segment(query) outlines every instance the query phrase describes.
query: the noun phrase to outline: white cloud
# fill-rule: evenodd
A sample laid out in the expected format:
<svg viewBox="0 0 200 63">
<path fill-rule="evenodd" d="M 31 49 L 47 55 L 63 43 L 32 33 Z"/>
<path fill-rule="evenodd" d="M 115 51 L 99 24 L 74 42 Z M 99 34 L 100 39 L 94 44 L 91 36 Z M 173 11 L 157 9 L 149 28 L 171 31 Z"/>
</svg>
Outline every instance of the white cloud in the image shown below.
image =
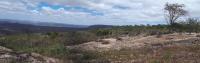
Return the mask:
<svg viewBox="0 0 200 63">
<path fill-rule="evenodd" d="M 0 3 L 0 11 L 5 12 L 0 14 L 0 16 L 4 16 L 5 17 L 0 17 L 1 18 L 6 18 L 4 15 L 8 15 L 12 17 L 6 17 L 9 18 L 16 19 L 29 20 L 42 21 L 59 22 L 75 24 L 114 24 L 118 25 L 123 24 L 134 24 L 151 23 L 149 24 L 156 23 L 163 23 L 165 22 L 163 16 L 163 9 L 164 5 L 166 2 L 173 3 L 179 3 L 184 4 L 186 5 L 186 9 L 189 10 L 191 16 L 196 17 L 200 17 L 200 9 L 197 8 L 200 6 L 200 1 L 198 0 L 149 0 L 1 0 Z M 79 6 L 87 9 L 94 10 L 96 10 L 93 12 L 103 13 L 103 15 L 93 15 L 87 12 L 92 12 L 90 11 L 73 11 L 65 10 L 65 8 L 54 9 L 48 6 L 44 7 L 43 7 L 39 10 L 37 10 L 37 5 L 41 4 L 39 3 L 41 2 L 45 2 L 51 5 L 60 5 L 64 7 L 68 7 Z M 13 17 L 15 16 L 19 16 L 17 18 Z"/>
<path fill-rule="evenodd" d="M 13 11 L 22 11 L 26 10 L 26 5 L 25 7 L 22 3 L 16 2 L 14 5 L 12 2 L 4 1 L 0 1 L 0 7 L 2 10 Z"/>
</svg>

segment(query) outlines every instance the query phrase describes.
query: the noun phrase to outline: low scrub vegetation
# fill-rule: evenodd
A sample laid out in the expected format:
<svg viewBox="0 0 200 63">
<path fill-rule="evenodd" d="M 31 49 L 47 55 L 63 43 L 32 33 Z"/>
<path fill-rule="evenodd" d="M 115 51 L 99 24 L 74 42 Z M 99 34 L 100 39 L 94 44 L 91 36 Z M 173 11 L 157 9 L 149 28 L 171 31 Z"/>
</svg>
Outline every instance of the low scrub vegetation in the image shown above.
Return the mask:
<svg viewBox="0 0 200 63">
<path fill-rule="evenodd" d="M 140 34 L 153 35 L 157 35 L 157 37 L 159 37 L 163 34 L 168 34 L 169 32 L 167 28 L 167 25 L 153 25 L 151 26 L 137 25 L 135 26 L 119 26 L 112 28 L 100 29 L 96 29 L 84 31 L 65 32 L 61 33 L 54 32 L 42 33 L 24 34 L 14 35 L 4 36 L 0 38 L 0 42 L 1 46 L 7 47 L 16 51 L 23 52 L 29 52 L 29 53 L 33 52 L 52 57 L 54 57 L 62 59 L 67 59 L 65 58 L 76 60 L 74 61 L 79 61 L 95 59 L 101 60 L 106 62 L 107 60 L 104 58 L 111 58 L 112 60 L 126 60 L 138 58 L 139 53 L 137 53 L 137 51 L 130 52 L 129 50 L 127 51 L 113 51 L 101 53 L 97 53 L 101 55 L 96 57 L 96 53 L 91 53 L 89 54 L 85 52 L 77 52 L 75 53 L 71 50 L 65 48 L 65 46 L 71 45 L 76 45 L 92 41 L 98 40 L 102 38 L 114 37 L 123 36 L 136 36 Z M 85 55 L 84 56 L 80 58 L 79 56 L 77 59 L 77 54 L 79 54 L 79 53 L 83 55 Z M 152 63 L 154 60 L 154 62 L 158 61 L 159 63 L 158 59 L 155 58 L 155 59 L 156 60 L 152 59 Z M 169 57 L 166 55 L 165 54 L 164 59 L 166 59 Z M 103 44 L 109 44 L 109 42 L 103 42 Z M 133 58 L 128 56 L 132 54 Z M 106 55 L 112 55 L 110 56 L 104 56 Z M 118 57 L 117 57 L 119 54 L 121 56 Z M 115 57 L 115 54 L 118 55 Z M 95 55 L 91 55 L 91 54 L 95 54 Z M 187 32 L 186 29 L 185 32 Z M 144 48 L 143 51 L 145 51 Z M 120 59 L 119 57 L 120 57 L 122 58 Z M 126 55 L 123 54 L 128 54 Z"/>
<path fill-rule="evenodd" d="M 147 61 L 151 63 L 157 63 L 155 62 L 162 63 L 167 63 L 175 61 L 174 59 L 176 55 L 173 54 L 181 53 L 180 51 L 182 51 L 186 50 L 178 47 L 174 49 L 176 49 L 181 50 L 179 51 L 172 50 L 174 51 L 170 50 L 172 49 L 171 47 L 166 49 L 165 47 L 161 52 L 160 49 L 159 49 L 154 51 L 154 50 L 150 48 L 146 48 L 135 50 L 129 50 L 125 49 L 125 50 L 116 51 L 100 52 L 102 53 L 90 51 L 85 52 L 81 51 L 67 49 L 66 46 L 70 46 L 77 45 L 85 43 L 92 41 L 97 41 L 103 38 L 111 38 L 116 37 L 117 40 L 122 40 L 122 39 L 118 37 L 125 36 L 137 36 L 143 34 L 141 35 L 147 36 L 154 35 L 158 38 L 165 34 L 174 33 L 172 32 L 184 33 L 182 32 L 196 33 L 200 31 L 199 25 L 199 21 L 197 20 L 191 19 L 188 21 L 183 22 L 176 24 L 180 27 L 177 26 L 176 30 L 172 31 L 171 33 L 169 25 L 140 25 L 130 26 L 132 25 L 126 26 L 115 26 L 111 28 L 102 28 L 87 30 L 79 31 L 61 32 L 57 32 L 37 33 L 22 34 L 14 35 L 9 35 L 0 37 L 0 45 L 14 50 L 20 52 L 26 52 L 30 53 L 32 52 L 39 53 L 43 55 L 57 58 L 62 59 L 69 59 L 74 61 L 77 63 L 83 62 L 88 63 L 86 62 L 91 62 L 91 60 L 95 60 L 91 63 L 98 62 L 108 63 L 111 61 L 126 61 L 130 60 L 135 59 L 136 62 L 140 62 Z M 160 52 L 161 56 L 147 56 L 150 55 L 154 54 L 156 55 L 155 51 L 160 51 Z M 191 46 L 192 47 L 185 47 L 186 49 L 190 48 L 194 48 L 188 50 L 198 49 L 198 47 L 194 46 L 195 47 Z M 101 44 L 109 44 L 109 42 L 104 42 Z M 140 61 L 141 58 L 145 58 L 141 60 Z M 195 22 L 195 26 L 193 25 Z M 186 52 L 190 53 L 187 51 L 186 51 Z"/>
</svg>

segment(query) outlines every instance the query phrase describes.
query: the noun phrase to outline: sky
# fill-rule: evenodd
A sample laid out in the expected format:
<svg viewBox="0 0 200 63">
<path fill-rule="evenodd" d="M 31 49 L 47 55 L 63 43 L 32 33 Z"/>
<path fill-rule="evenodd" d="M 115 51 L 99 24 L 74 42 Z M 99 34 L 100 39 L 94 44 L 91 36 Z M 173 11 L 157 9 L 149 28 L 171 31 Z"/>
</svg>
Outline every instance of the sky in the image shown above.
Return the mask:
<svg viewBox="0 0 200 63">
<path fill-rule="evenodd" d="M 165 24 L 166 22 L 164 16 L 164 10 L 163 10 L 165 3 L 175 3 L 184 4 L 186 5 L 185 9 L 188 10 L 189 14 L 188 16 L 193 17 L 200 17 L 200 8 L 198 8 L 200 5 L 200 0 L 0 0 L 0 19 L 6 19 L 21 20 L 39 22 L 49 22 L 64 23 L 68 24 L 89 25 L 99 24 L 112 25 L 125 25 L 146 24 Z"/>
</svg>

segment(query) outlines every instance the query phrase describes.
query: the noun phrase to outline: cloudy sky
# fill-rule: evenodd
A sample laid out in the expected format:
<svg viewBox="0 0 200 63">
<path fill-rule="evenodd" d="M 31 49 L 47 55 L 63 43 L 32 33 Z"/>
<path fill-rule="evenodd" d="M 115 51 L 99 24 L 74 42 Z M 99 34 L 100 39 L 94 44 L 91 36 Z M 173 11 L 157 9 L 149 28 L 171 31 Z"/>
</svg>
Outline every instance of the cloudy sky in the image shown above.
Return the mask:
<svg viewBox="0 0 200 63">
<path fill-rule="evenodd" d="M 98 24 L 119 25 L 123 25 L 144 24 L 161 24 L 165 23 L 163 15 L 163 8 L 165 3 L 167 2 L 172 3 L 176 3 L 185 4 L 187 9 L 192 17 L 199 17 L 200 15 L 200 10 L 199 8 L 200 4 L 200 0 L 0 0 L 0 19 L 9 19 L 24 20 L 31 21 L 52 22 L 65 23 L 72 24 L 76 24 L 87 25 Z"/>
</svg>

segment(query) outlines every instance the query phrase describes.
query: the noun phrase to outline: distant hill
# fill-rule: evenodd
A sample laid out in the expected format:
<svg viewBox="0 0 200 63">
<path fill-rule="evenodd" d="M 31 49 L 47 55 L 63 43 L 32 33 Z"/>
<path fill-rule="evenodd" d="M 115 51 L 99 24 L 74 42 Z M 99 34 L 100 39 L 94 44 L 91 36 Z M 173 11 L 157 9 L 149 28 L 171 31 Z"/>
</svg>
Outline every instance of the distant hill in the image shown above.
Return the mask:
<svg viewBox="0 0 200 63">
<path fill-rule="evenodd" d="M 91 29 L 102 28 L 109 28 L 113 26 L 107 25 L 94 25 L 90 26 L 82 25 L 75 25 L 67 24 L 55 23 L 39 22 L 30 22 L 26 21 L 10 20 L 0 19 L 0 35 L 18 34 L 19 33 L 30 33 L 45 32 L 63 32 L 70 31 L 85 30 Z"/>
<path fill-rule="evenodd" d="M 3 20 L 5 21 L 0 20 L 0 35 L 4 34 L 3 35 L 7 34 L 5 35 L 12 34 L 25 33 L 29 33 L 44 32 L 61 32 L 70 31 L 79 30 L 83 30 L 87 28 L 86 26 L 84 27 L 80 27 L 78 24 L 77 26 L 73 25 L 72 26 L 68 25 L 60 25 L 56 23 L 57 24 L 52 24 L 48 25 L 49 23 L 45 24 L 44 22 L 43 24 L 44 24 L 46 25 L 41 25 L 41 23 L 36 25 L 35 24 L 25 23 L 18 22 L 14 21 L 7 21 Z"/>
<path fill-rule="evenodd" d="M 77 28 L 85 28 L 89 26 L 87 25 L 79 25 L 67 24 L 59 23 L 45 22 L 40 22 L 30 21 L 16 20 L 4 19 L 0 19 L 0 22 L 15 23 L 26 24 L 38 26 L 43 26 L 56 27 L 64 27 Z"/>
<path fill-rule="evenodd" d="M 90 25 L 92 26 L 87 27 L 91 29 L 102 28 L 110 28 L 115 26 L 109 25 Z"/>
</svg>

